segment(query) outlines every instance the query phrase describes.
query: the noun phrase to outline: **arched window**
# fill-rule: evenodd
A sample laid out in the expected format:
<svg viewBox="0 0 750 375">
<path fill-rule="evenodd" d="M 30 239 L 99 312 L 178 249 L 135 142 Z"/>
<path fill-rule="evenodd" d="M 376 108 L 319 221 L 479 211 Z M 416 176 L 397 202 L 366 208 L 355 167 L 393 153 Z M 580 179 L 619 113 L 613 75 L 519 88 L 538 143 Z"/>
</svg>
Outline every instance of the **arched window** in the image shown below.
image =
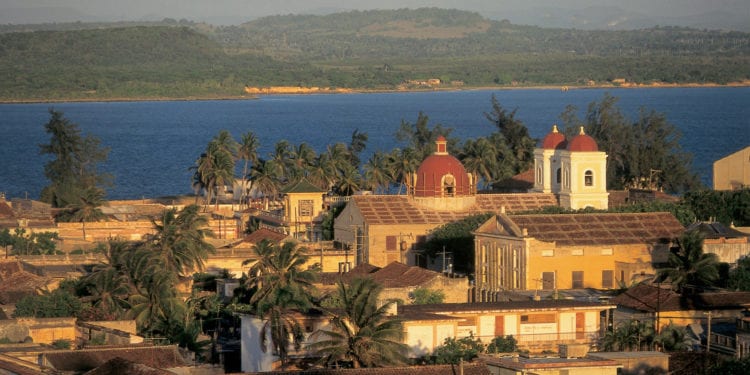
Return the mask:
<svg viewBox="0 0 750 375">
<path fill-rule="evenodd" d="M 561 168 L 557 168 L 556 173 L 556 178 L 557 184 L 560 184 L 562 179 L 562 172 Z"/>
<path fill-rule="evenodd" d="M 593 186 L 593 173 L 591 170 L 587 170 L 584 175 L 584 178 L 585 186 Z"/>
<path fill-rule="evenodd" d="M 442 191 L 443 189 L 443 196 L 450 197 L 455 196 L 455 180 L 454 176 L 450 175 L 445 175 L 443 178 Z"/>
</svg>

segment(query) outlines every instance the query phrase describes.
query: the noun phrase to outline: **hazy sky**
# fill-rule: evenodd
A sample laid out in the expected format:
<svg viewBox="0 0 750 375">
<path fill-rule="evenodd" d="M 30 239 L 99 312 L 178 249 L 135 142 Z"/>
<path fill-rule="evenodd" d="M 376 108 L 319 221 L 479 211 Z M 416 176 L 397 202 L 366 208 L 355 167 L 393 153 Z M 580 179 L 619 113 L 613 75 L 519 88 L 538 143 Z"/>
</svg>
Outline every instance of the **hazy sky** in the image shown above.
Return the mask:
<svg viewBox="0 0 750 375">
<path fill-rule="evenodd" d="M 560 8 L 564 9 L 609 6 L 615 6 L 627 11 L 652 16 L 689 16 L 714 11 L 745 15 L 750 19 L 750 0 L 465 0 L 459 1 L 451 0 L 302 0 L 19 0 L 0 0 L 0 23 L 56 22 L 83 21 L 154 20 L 166 17 L 178 19 L 183 18 L 217 24 L 237 24 L 267 15 L 297 13 L 327 13 L 357 9 L 390 9 L 432 6 L 476 11 L 485 16 L 498 19 L 506 12 L 513 22 L 512 16 L 519 14 L 533 15 L 534 10 Z"/>
</svg>

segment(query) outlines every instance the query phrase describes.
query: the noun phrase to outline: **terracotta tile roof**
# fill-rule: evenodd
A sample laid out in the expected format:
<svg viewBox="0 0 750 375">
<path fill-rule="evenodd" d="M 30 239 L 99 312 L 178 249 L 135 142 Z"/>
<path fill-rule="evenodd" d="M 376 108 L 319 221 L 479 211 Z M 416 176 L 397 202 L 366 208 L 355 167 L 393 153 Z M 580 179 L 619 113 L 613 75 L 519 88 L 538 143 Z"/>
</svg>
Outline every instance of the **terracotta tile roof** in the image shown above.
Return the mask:
<svg viewBox="0 0 750 375">
<path fill-rule="evenodd" d="M 547 310 L 585 308 L 597 308 L 606 309 L 613 306 L 603 304 L 599 302 L 570 300 L 542 300 L 538 301 L 529 300 L 525 301 L 490 302 L 472 303 L 451 303 L 420 305 L 402 305 L 398 306 L 399 316 L 402 312 L 407 313 L 421 312 L 426 313 L 446 314 L 467 313 L 472 313 L 480 311 L 510 311 L 540 309 Z"/>
<path fill-rule="evenodd" d="M 244 374 L 285 375 L 455 375 L 461 373 L 465 375 L 489 375 L 491 374 L 487 366 L 483 362 L 476 361 L 463 364 L 463 369 L 461 370 L 458 365 L 442 365 L 420 366 L 396 367 L 367 368 L 351 369 L 317 369 L 286 371 L 280 371 L 249 373 Z"/>
<path fill-rule="evenodd" d="M 420 224 L 443 224 L 449 222 L 456 221 L 473 214 L 485 212 L 500 212 L 503 207 L 509 212 L 519 212 L 539 209 L 544 207 L 557 205 L 557 200 L 553 194 L 529 194 L 480 194 L 476 196 L 476 204 L 465 210 L 452 211 L 448 210 L 435 210 L 425 207 L 418 206 L 410 197 L 403 195 L 369 195 L 353 196 L 351 200 L 355 203 L 367 223 L 378 225 L 393 225 L 401 223 Z"/>
<path fill-rule="evenodd" d="M 399 262 L 394 261 L 385 267 L 381 268 L 365 263 L 357 266 L 349 272 L 342 274 L 332 272 L 326 273 L 321 277 L 321 282 L 328 285 L 337 283 L 340 280 L 347 282 L 359 277 L 369 277 L 385 288 L 417 287 L 426 283 L 440 276 L 440 273 L 415 266 L 409 266 Z"/>
<path fill-rule="evenodd" d="M 287 238 L 287 235 L 266 228 L 262 228 L 253 232 L 247 236 L 241 241 L 244 243 L 257 244 L 266 239 L 271 241 L 275 243 L 278 243 Z"/>
<path fill-rule="evenodd" d="M 647 284 L 638 284 L 609 301 L 619 306 L 646 312 L 654 312 L 658 309 L 662 311 L 703 310 L 736 309 L 750 303 L 750 292 L 708 292 L 693 294 L 680 294 L 670 289 Z"/>
<path fill-rule="evenodd" d="M 493 184 L 492 186 L 494 191 L 507 192 L 525 192 L 534 187 L 534 174 L 533 169 L 529 169 L 516 175 L 502 180 Z"/>
<path fill-rule="evenodd" d="M 577 368 L 583 367 L 586 368 L 621 367 L 621 365 L 616 361 L 600 358 L 587 357 L 583 358 L 528 358 L 524 357 L 510 358 L 486 358 L 487 363 L 507 369 L 511 369 L 525 373 L 530 370 L 536 373 L 535 369 L 541 372 L 552 372 L 552 369 Z"/>
<path fill-rule="evenodd" d="M 746 238 L 750 236 L 733 228 L 725 226 L 725 225 L 719 222 L 696 222 L 688 226 L 686 230 L 698 230 L 702 234 L 704 238 L 712 239 L 727 238 Z"/>
<path fill-rule="evenodd" d="M 529 236 L 547 242 L 555 242 L 559 245 L 591 245 L 637 244 L 642 243 L 655 244 L 679 237 L 684 230 L 682 226 L 671 213 L 592 213 L 590 214 L 560 214 L 538 215 L 499 215 L 498 220 L 509 220 L 519 228 L 528 230 Z"/>
<path fill-rule="evenodd" d="M 4 200 L 0 200 L 0 218 L 6 219 L 12 219 L 16 216 L 12 208 L 8 202 Z"/>
<path fill-rule="evenodd" d="M 44 374 L 41 367 L 34 363 L 29 362 L 4 354 L 0 354 L 0 373 L 7 374 L 30 375 L 39 375 Z"/>
<path fill-rule="evenodd" d="M 79 372 L 92 370 L 102 365 L 110 360 L 118 357 L 134 363 L 139 363 L 154 368 L 163 369 L 167 368 L 182 367 L 186 365 L 185 361 L 178 351 L 176 346 L 160 346 L 156 347 L 132 347 L 122 348 L 88 349 L 73 351 L 67 351 L 49 352 L 43 354 L 45 361 L 58 371 L 64 371 Z"/>
<path fill-rule="evenodd" d="M 169 375 L 174 373 L 168 371 L 154 368 L 118 357 L 108 360 L 108 361 L 94 369 L 83 374 L 86 375 Z"/>
<path fill-rule="evenodd" d="M 506 212 L 513 213 L 536 210 L 550 206 L 558 206 L 558 201 L 554 194 L 532 193 L 517 193 L 515 194 L 481 194 L 477 195 L 477 205 L 479 210 L 483 212 L 501 212 L 501 208 L 505 207 Z"/>
</svg>

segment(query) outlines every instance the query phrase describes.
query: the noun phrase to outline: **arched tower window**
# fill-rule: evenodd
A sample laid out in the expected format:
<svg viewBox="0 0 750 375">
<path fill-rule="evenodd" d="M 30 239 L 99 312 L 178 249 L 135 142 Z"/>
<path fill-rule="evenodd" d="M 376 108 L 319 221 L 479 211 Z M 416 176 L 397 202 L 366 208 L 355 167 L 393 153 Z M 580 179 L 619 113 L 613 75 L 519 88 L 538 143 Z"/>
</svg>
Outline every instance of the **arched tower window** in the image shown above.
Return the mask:
<svg viewBox="0 0 750 375">
<path fill-rule="evenodd" d="M 587 170 L 584 175 L 584 180 L 585 186 L 593 186 L 593 173 L 591 170 Z"/>
<path fill-rule="evenodd" d="M 455 179 L 453 175 L 446 175 L 443 177 L 442 186 L 443 196 L 450 197 L 456 196 L 455 195 Z"/>
<path fill-rule="evenodd" d="M 562 172 L 561 168 L 557 168 L 556 173 L 556 180 L 557 184 L 560 184 L 562 179 Z"/>
</svg>

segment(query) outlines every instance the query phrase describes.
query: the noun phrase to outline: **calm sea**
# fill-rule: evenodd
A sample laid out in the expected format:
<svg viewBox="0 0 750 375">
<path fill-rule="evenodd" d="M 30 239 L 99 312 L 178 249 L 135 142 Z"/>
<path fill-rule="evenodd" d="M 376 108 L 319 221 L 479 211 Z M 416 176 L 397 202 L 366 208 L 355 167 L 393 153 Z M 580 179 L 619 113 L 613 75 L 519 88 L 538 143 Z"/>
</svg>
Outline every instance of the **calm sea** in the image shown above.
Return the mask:
<svg viewBox="0 0 750 375">
<path fill-rule="evenodd" d="M 108 199 L 140 198 L 190 193 L 191 174 L 189 170 L 209 140 L 223 128 L 229 131 L 238 139 L 243 132 L 254 131 L 261 140 L 261 155 L 267 155 L 278 140 L 285 139 L 294 145 L 306 141 L 320 153 L 329 144 L 348 141 L 355 129 L 370 135 L 364 160 L 376 150 L 390 150 L 398 145 L 393 136 L 402 121 L 414 122 L 420 110 L 429 117 L 431 125 L 440 124 L 454 129 L 453 135 L 463 140 L 486 135 L 495 130 L 483 115 L 491 109 L 491 95 L 495 95 L 503 107 L 517 110 L 516 116 L 525 123 L 534 137 L 543 137 L 568 104 L 577 106 L 582 118 L 589 103 L 600 100 L 606 92 L 619 98 L 619 107 L 633 120 L 641 108 L 652 109 L 666 114 L 668 120 L 682 131 L 681 145 L 694 156 L 693 168 L 710 187 L 712 162 L 750 144 L 750 87 L 735 88 L 587 89 L 577 89 L 564 92 L 557 90 L 495 90 L 440 92 L 286 96 L 268 96 L 255 100 L 144 102 L 114 102 L 35 104 L 0 104 L 0 191 L 11 197 L 37 198 L 47 182 L 43 174 L 43 166 L 48 159 L 39 154 L 39 145 L 50 141 L 42 126 L 49 120 L 48 109 L 53 107 L 79 126 L 84 134 L 92 134 L 111 150 L 108 161 L 100 168 L 115 176 L 114 186 L 108 192 Z"/>
</svg>

